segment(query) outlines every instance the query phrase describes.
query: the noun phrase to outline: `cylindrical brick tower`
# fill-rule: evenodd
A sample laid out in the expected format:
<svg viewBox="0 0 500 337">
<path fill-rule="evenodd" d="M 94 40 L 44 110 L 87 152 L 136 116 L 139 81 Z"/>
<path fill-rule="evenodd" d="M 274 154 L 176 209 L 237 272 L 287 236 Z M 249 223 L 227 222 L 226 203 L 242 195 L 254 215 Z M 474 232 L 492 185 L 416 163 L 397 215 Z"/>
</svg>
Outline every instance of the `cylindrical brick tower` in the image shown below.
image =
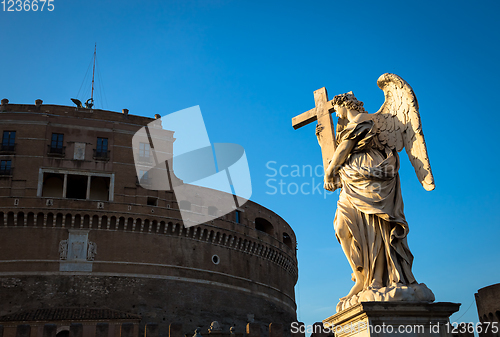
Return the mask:
<svg viewBox="0 0 500 337">
<path fill-rule="evenodd" d="M 188 333 L 215 320 L 225 325 L 234 325 L 241 330 L 247 322 L 289 324 L 296 319 L 294 288 L 297 278 L 296 239 L 293 230 L 281 217 L 261 205 L 249 201 L 240 208 L 207 223 L 186 228 L 181 219 L 178 203 L 172 190 L 162 191 L 145 189 L 139 184 L 133 158 L 132 137 L 138 130 L 155 119 L 123 113 L 44 104 L 27 105 L 11 104 L 5 99 L 0 107 L 2 142 L 0 153 L 0 316 L 26 310 L 61 308 L 106 308 L 141 316 L 142 331 L 146 322 L 158 322 L 161 336 L 171 322 L 181 322 Z M 173 131 L 164 141 L 166 146 L 172 149 L 174 137 Z M 147 161 L 150 147 L 141 145 L 140 153 Z M 214 212 L 200 204 L 197 212 Z"/>
</svg>

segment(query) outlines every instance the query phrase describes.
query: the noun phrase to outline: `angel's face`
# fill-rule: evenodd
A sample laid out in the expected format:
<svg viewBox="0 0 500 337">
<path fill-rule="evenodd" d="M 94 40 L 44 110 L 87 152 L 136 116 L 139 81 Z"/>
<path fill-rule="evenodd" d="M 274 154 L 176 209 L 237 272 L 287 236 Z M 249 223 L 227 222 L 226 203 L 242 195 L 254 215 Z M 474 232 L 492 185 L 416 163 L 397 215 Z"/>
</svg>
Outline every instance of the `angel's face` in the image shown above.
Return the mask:
<svg viewBox="0 0 500 337">
<path fill-rule="evenodd" d="M 336 112 L 336 116 L 339 118 L 347 118 L 347 108 L 343 106 L 336 105 L 335 104 L 334 109 Z"/>
</svg>

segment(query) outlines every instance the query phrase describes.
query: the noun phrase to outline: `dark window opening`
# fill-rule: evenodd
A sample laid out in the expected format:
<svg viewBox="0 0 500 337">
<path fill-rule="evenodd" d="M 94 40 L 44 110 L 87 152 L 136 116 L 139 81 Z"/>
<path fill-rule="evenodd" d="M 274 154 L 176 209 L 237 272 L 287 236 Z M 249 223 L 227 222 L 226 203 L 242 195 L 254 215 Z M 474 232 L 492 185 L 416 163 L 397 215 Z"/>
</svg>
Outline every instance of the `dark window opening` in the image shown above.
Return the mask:
<svg viewBox="0 0 500 337">
<path fill-rule="evenodd" d="M 273 235 L 273 227 L 271 223 L 267 220 L 262 218 L 256 218 L 255 221 L 255 226 L 256 230 L 264 232 L 270 235 Z"/>
<path fill-rule="evenodd" d="M 12 152 L 15 150 L 15 141 L 16 131 L 4 131 L 2 140 L 1 151 L 5 151 Z"/>
<path fill-rule="evenodd" d="M 220 263 L 220 259 L 218 255 L 213 255 L 212 258 L 212 262 L 217 265 L 218 264 Z"/>
<path fill-rule="evenodd" d="M 41 197 L 47 197 L 81 199 L 87 199 L 87 193 L 90 200 L 109 201 L 110 181 L 110 177 L 91 176 L 76 174 L 68 174 L 66 184 L 66 195 L 63 195 L 64 183 L 65 174 L 53 173 L 44 173 Z M 90 179 L 90 185 L 88 180 L 88 179 Z"/>
<path fill-rule="evenodd" d="M 237 210 L 235 212 L 235 222 L 237 223 L 241 223 L 241 212 Z"/>
<path fill-rule="evenodd" d="M 78 175 L 67 175 L 67 184 L 66 197 L 74 199 L 86 199 L 87 186 L 88 182 L 88 176 Z"/>
<path fill-rule="evenodd" d="M 158 198 L 154 197 L 148 197 L 147 200 L 147 205 L 152 206 L 158 206 Z"/>
<path fill-rule="evenodd" d="M 120 218 L 118 224 L 117 230 L 125 230 L 125 218 L 121 217 Z"/>
<path fill-rule="evenodd" d="M 97 145 L 95 150 L 94 151 L 94 159 L 102 160 L 106 160 L 109 159 L 108 143 L 108 139 L 106 138 L 102 138 L 98 137 L 97 140 Z"/>
<path fill-rule="evenodd" d="M 55 337 L 69 337 L 69 331 L 67 330 L 63 330 L 61 331 L 55 335 L 57 336 Z"/>
<path fill-rule="evenodd" d="M 283 234 L 283 243 L 289 247 L 291 249 L 293 249 L 293 243 L 291 238 L 285 231 Z"/>
<path fill-rule="evenodd" d="M 64 155 L 65 151 L 65 146 L 63 146 L 64 135 L 63 134 L 53 133 L 52 136 L 51 140 L 51 144 L 49 146 L 49 153 L 51 154 Z"/>
<path fill-rule="evenodd" d="M 44 197 L 50 197 L 63 198 L 63 192 L 64 176 L 63 174 L 45 173 L 43 182 L 42 195 Z"/>
<path fill-rule="evenodd" d="M 0 163 L 0 175 L 11 175 L 12 171 L 11 160 L 1 160 Z"/>
<path fill-rule="evenodd" d="M 111 178 L 107 177 L 91 176 L 90 192 L 89 199 L 91 200 L 108 201 L 109 199 L 109 193 L 110 179 Z"/>
</svg>

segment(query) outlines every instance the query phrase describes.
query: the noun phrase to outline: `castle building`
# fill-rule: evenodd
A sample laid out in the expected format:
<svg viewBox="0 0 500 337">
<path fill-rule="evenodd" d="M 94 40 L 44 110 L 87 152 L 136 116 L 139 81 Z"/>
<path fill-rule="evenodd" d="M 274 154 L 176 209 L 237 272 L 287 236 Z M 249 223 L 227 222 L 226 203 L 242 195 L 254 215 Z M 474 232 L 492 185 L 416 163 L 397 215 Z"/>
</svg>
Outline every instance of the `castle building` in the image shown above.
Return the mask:
<svg viewBox="0 0 500 337">
<path fill-rule="evenodd" d="M 480 337 L 500 337 L 500 282 L 480 289 L 475 294 L 475 298 L 479 320 L 482 325 L 482 329 L 478 333 Z"/>
<path fill-rule="evenodd" d="M 40 99 L 33 105 L 11 104 L 4 98 L 0 107 L 0 130 L 2 138 L 0 152 L 0 319 L 4 336 L 20 322 L 34 322 L 40 326 L 48 322 L 56 324 L 58 337 L 67 335 L 72 320 L 85 318 L 95 326 L 100 322 L 109 322 L 110 328 L 130 318 L 137 333 L 144 330 L 146 323 L 158 323 L 159 336 L 167 336 L 170 323 L 181 323 L 186 333 L 192 333 L 196 327 L 208 327 L 213 320 L 242 332 L 248 322 L 265 324 L 274 323 L 289 327 L 296 318 L 294 287 L 298 276 L 295 235 L 291 227 L 280 217 L 269 209 L 250 201 L 230 213 L 200 225 L 184 227 L 179 210 L 182 206 L 171 190 L 155 190 L 142 188 L 133 160 L 149 161 L 151 152 L 148 143 L 140 143 L 138 149 L 133 150 L 132 139 L 134 133 L 155 119 L 116 112 L 44 104 Z M 173 149 L 174 135 L 172 131 L 163 141 L 168 149 Z M 217 212 L 200 203 L 192 212 Z M 83 329 L 84 337 L 95 337 L 95 329 Z M 142 158 L 133 158 L 136 152 Z"/>
</svg>

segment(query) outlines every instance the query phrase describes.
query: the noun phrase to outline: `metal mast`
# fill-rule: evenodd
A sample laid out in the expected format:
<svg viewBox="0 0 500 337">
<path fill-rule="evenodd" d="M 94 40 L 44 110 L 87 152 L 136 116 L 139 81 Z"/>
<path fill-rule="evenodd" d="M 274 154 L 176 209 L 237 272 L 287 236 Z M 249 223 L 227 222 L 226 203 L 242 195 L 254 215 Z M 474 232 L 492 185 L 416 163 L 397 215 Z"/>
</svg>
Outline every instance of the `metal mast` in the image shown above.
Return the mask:
<svg viewBox="0 0 500 337">
<path fill-rule="evenodd" d="M 92 103 L 94 102 L 93 98 L 94 84 L 95 67 L 96 59 L 96 43 L 95 46 L 94 53 L 93 68 L 92 85 L 91 97 L 91 101 Z"/>
</svg>

